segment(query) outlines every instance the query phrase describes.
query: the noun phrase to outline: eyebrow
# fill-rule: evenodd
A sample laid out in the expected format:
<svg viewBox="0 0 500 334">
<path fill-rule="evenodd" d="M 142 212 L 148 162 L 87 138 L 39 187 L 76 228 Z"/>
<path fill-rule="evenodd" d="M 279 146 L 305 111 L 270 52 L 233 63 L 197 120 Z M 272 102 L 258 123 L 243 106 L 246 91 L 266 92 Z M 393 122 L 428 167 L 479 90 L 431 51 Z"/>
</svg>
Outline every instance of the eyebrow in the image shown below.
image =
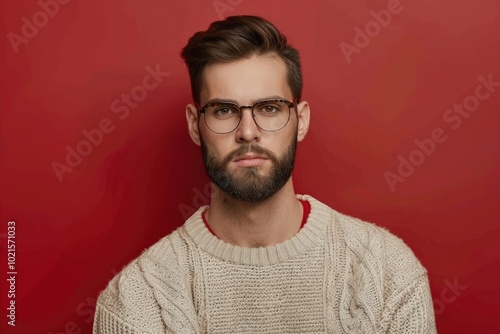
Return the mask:
<svg viewBox="0 0 500 334">
<path fill-rule="evenodd" d="M 212 98 L 214 99 L 210 99 L 206 104 L 213 103 L 233 103 L 239 105 L 239 104 L 236 100 L 232 99 Z M 252 100 L 251 104 L 253 105 L 254 104 L 261 101 L 273 99 L 280 99 L 287 100 L 283 97 L 278 95 L 273 95 L 271 96 L 263 97 L 258 99 Z"/>
</svg>

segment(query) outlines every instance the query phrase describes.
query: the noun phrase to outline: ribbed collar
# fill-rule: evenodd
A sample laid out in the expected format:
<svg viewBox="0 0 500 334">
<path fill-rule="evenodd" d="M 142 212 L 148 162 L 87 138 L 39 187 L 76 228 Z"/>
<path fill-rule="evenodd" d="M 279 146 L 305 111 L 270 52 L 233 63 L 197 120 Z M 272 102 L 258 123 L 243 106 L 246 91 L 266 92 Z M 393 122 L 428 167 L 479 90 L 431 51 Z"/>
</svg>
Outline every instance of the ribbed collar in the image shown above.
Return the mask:
<svg viewBox="0 0 500 334">
<path fill-rule="evenodd" d="M 306 223 L 302 229 L 293 237 L 281 243 L 271 246 L 254 248 L 242 247 L 230 244 L 223 241 L 214 236 L 206 227 L 202 220 L 201 213 L 209 207 L 207 206 L 200 207 L 185 223 L 183 227 L 194 243 L 201 249 L 217 258 L 239 264 L 263 266 L 276 264 L 287 260 L 295 256 L 304 252 L 311 247 L 324 239 L 326 226 L 331 217 L 331 209 L 327 206 L 308 195 L 297 195 L 298 199 L 306 200 L 311 204 L 311 209 Z"/>
</svg>

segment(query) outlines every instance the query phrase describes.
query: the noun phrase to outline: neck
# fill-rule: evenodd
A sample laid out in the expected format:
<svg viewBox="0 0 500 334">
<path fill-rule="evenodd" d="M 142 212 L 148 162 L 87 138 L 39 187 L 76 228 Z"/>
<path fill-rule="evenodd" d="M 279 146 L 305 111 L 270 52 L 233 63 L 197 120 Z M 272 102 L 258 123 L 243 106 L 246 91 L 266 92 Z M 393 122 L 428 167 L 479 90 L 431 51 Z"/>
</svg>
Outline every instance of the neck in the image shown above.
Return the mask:
<svg viewBox="0 0 500 334">
<path fill-rule="evenodd" d="M 212 193 L 210 205 L 205 216 L 209 225 L 216 235 L 225 242 L 242 247 L 264 247 L 274 245 L 285 241 L 293 237 L 299 230 L 302 218 L 302 206 L 297 199 L 293 187 L 292 178 L 278 192 L 268 199 L 260 203 L 251 203 L 239 201 L 232 198 L 212 184 Z"/>
</svg>

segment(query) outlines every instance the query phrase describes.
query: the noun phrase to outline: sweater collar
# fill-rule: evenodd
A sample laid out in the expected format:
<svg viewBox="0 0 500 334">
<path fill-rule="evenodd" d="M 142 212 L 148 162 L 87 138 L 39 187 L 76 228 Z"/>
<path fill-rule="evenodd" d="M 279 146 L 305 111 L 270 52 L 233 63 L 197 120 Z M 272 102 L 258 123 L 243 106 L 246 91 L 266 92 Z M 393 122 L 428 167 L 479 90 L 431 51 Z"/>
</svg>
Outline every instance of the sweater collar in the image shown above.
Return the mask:
<svg viewBox="0 0 500 334">
<path fill-rule="evenodd" d="M 311 206 L 311 210 L 306 223 L 302 229 L 293 237 L 281 243 L 271 246 L 254 248 L 242 247 L 230 244 L 223 241 L 214 236 L 207 228 L 203 222 L 201 215 L 209 206 L 205 206 L 201 207 L 187 220 L 183 227 L 194 243 L 201 249 L 215 257 L 220 259 L 238 264 L 262 266 L 271 265 L 286 261 L 291 258 L 299 254 L 303 253 L 316 244 L 324 240 L 326 224 L 331 216 L 331 209 L 327 206 L 308 195 L 297 195 L 297 199 L 307 200 Z"/>
</svg>

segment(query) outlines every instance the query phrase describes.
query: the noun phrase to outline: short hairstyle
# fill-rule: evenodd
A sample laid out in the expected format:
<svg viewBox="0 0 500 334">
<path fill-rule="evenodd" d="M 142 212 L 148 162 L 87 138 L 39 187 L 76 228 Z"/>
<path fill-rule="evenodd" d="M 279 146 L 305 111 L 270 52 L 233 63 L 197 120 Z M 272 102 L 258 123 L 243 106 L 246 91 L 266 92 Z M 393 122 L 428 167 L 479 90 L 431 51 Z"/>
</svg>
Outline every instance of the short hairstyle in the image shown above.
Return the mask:
<svg viewBox="0 0 500 334">
<path fill-rule="evenodd" d="M 199 104 L 204 69 L 207 65 L 217 63 L 226 63 L 251 57 L 255 55 L 259 56 L 276 54 L 285 64 L 287 69 L 287 82 L 292 92 L 294 98 L 300 101 L 303 83 L 299 52 L 295 48 L 288 44 L 286 38 L 272 23 L 258 16 L 243 15 L 241 16 L 229 16 L 225 20 L 212 22 L 206 31 L 196 32 L 189 40 L 187 44 L 182 50 L 181 55 L 185 62 L 189 72 L 193 100 Z"/>
</svg>

